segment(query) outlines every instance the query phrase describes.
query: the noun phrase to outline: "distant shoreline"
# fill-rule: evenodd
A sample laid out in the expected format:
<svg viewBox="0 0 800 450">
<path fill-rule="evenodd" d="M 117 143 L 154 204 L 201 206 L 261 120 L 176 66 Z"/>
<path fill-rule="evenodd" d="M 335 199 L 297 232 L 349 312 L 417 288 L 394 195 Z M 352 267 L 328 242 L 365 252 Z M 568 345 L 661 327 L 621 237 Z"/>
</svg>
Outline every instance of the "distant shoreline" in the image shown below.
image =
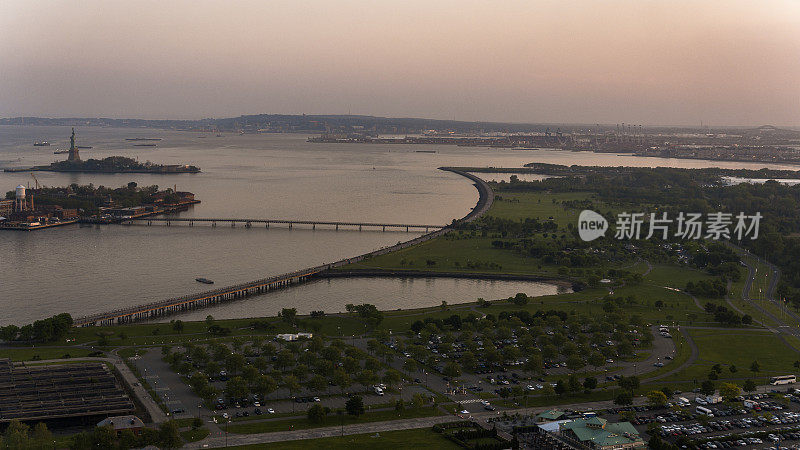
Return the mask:
<svg viewBox="0 0 800 450">
<path fill-rule="evenodd" d="M 130 173 L 164 174 L 176 174 L 189 173 L 193 174 L 202 172 L 198 169 L 186 169 L 164 170 L 98 170 L 76 169 L 56 169 L 45 166 L 44 167 L 37 166 L 29 168 L 6 168 L 2 170 L 5 172 L 29 172 L 33 171 L 54 172 L 81 173 L 102 173 L 107 174 Z"/>
</svg>

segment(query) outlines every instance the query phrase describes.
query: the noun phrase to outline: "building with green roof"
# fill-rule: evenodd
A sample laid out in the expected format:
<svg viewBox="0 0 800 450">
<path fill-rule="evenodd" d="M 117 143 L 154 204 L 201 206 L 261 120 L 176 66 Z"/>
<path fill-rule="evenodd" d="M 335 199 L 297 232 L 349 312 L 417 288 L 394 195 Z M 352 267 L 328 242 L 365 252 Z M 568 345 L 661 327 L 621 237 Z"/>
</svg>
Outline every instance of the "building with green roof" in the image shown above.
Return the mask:
<svg viewBox="0 0 800 450">
<path fill-rule="evenodd" d="M 560 424 L 560 431 L 563 436 L 590 448 L 604 450 L 629 449 L 646 449 L 646 444 L 631 423 L 627 422 L 610 423 L 605 419 L 596 417 L 585 419 L 578 419 Z"/>
<path fill-rule="evenodd" d="M 555 421 L 564 418 L 565 412 L 554 409 L 552 410 L 548 410 L 541 413 L 537 415 L 537 421 L 540 422 Z"/>
</svg>

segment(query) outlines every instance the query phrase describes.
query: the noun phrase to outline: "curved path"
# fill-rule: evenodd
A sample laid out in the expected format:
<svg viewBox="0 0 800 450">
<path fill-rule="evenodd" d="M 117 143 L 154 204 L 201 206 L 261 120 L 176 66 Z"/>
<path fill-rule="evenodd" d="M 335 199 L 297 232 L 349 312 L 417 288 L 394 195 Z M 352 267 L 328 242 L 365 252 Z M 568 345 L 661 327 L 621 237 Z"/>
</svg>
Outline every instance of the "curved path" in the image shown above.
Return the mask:
<svg viewBox="0 0 800 450">
<path fill-rule="evenodd" d="M 758 262 L 767 266 L 769 270 L 773 272 L 769 285 L 765 294 L 765 299 L 775 304 L 792 319 L 796 322 L 800 323 L 800 316 L 790 308 L 786 307 L 779 301 L 775 297 L 775 293 L 780 277 L 781 273 L 779 268 L 770 262 L 753 254 L 745 249 L 734 247 L 739 251 L 757 260 Z M 741 260 L 748 267 L 749 273 L 749 278 L 743 291 L 743 297 L 761 311 L 765 310 L 750 299 L 749 294 L 750 290 L 755 278 L 755 269 L 747 261 Z M 772 314 L 768 313 L 776 322 L 786 327 L 790 326 L 781 319 L 777 318 Z M 799 335 L 796 332 L 791 334 Z"/>
<path fill-rule="evenodd" d="M 686 329 L 686 327 L 680 327 L 680 331 L 690 348 L 691 352 L 689 358 L 681 364 L 674 368 L 666 372 L 650 378 L 646 378 L 641 381 L 644 383 L 650 383 L 670 376 L 678 373 L 696 362 L 699 356 L 699 350 L 697 346 Z"/>
<path fill-rule="evenodd" d="M 745 283 L 741 294 L 742 300 L 750 305 L 762 314 L 764 318 L 769 318 L 773 323 L 778 325 L 778 329 L 768 326 L 762 322 L 762 326 L 775 333 L 788 333 L 796 336 L 800 335 L 800 329 L 796 326 L 791 326 L 760 305 L 758 301 L 754 301 L 750 296 L 750 292 L 756 276 L 756 268 L 746 260 L 742 259 L 742 263 L 748 268 L 748 278 Z M 772 301 L 772 297 L 776 286 L 779 273 L 775 267 L 771 265 L 771 270 L 774 270 L 775 276 L 772 277 L 771 283 L 765 294 L 767 301 Z M 746 251 L 736 247 L 738 249 L 750 256 L 758 258 Z M 759 260 L 761 262 L 770 265 L 768 262 Z M 794 317 L 789 310 L 790 314 Z"/>
<path fill-rule="evenodd" d="M 642 380 L 646 383 L 656 381 L 678 373 L 696 362 L 699 356 L 699 349 L 687 330 L 692 329 L 702 329 L 719 331 L 756 332 L 771 331 L 778 336 L 788 349 L 800 354 L 800 350 L 789 343 L 786 338 L 785 334 L 800 336 L 800 330 L 796 327 L 790 326 L 752 300 L 749 295 L 753 283 L 755 279 L 755 268 L 746 261 L 742 260 L 743 264 L 748 268 L 748 276 L 741 293 L 742 300 L 748 303 L 778 324 L 780 329 L 769 327 L 754 318 L 754 322 L 758 323 L 765 328 L 728 328 L 693 326 L 683 326 L 680 330 L 691 350 L 691 355 L 685 362 L 665 373 Z M 776 288 L 780 271 L 773 265 L 767 261 L 756 258 L 762 263 L 767 264 L 774 273 L 766 294 L 768 299 L 772 299 Z M 729 306 L 740 314 L 745 313 L 731 301 L 730 297 L 726 294 L 725 301 Z M 698 308 L 704 309 L 699 301 L 694 295 L 681 291 L 693 299 Z M 800 317 L 788 310 L 790 317 L 797 318 L 800 322 Z M 745 250 L 734 247 L 750 256 L 756 257 Z M 732 283 L 728 281 L 728 292 L 732 288 Z"/>
</svg>

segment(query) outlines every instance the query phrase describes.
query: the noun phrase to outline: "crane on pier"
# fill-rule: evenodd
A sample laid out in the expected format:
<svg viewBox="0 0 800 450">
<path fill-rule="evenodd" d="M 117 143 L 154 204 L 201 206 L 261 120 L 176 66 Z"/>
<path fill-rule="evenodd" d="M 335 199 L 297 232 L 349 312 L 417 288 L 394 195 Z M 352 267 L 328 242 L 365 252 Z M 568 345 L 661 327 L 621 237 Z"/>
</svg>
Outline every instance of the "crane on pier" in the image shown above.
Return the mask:
<svg viewBox="0 0 800 450">
<path fill-rule="evenodd" d="M 35 182 L 36 191 L 40 189 L 40 185 L 37 178 L 36 177 L 32 171 L 31 173 L 30 173 L 33 178 Z"/>
</svg>

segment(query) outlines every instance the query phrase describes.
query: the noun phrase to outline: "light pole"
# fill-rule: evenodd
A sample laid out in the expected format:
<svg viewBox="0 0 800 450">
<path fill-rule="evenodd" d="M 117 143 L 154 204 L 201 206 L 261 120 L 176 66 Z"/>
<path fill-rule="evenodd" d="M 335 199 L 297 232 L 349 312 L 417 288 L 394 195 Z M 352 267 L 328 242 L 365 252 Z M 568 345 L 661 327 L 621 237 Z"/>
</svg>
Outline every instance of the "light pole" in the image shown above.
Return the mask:
<svg viewBox="0 0 800 450">
<path fill-rule="evenodd" d="M 227 449 L 228 445 L 228 425 L 231 421 L 229 419 L 226 421 L 225 430 L 225 446 Z"/>
</svg>

